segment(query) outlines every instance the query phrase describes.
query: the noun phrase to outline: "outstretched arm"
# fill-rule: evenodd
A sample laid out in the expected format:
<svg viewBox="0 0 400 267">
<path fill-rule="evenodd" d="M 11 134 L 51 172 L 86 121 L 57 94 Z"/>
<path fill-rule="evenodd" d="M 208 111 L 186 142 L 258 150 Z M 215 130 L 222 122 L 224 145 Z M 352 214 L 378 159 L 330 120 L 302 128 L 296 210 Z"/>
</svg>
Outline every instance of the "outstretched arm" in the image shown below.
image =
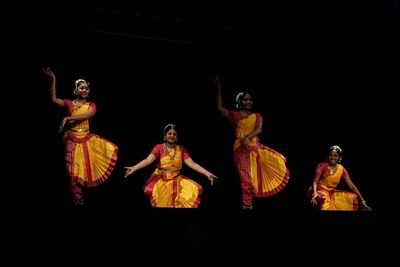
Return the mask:
<svg viewBox="0 0 400 267">
<path fill-rule="evenodd" d="M 218 177 L 213 174 L 198 164 L 193 161 L 192 158 L 188 158 L 184 161 L 186 165 L 187 165 L 194 170 L 204 175 L 210 180 L 211 184 L 212 186 L 214 181 L 214 180 L 218 178 Z"/>
<path fill-rule="evenodd" d="M 51 80 L 51 98 L 52 102 L 61 107 L 65 106 L 64 105 L 64 101 L 56 96 L 56 77 L 52 70 L 48 67 L 43 69 L 45 75 L 49 76 Z"/>
<path fill-rule="evenodd" d="M 351 180 L 349 177 L 348 179 L 344 179 L 348 187 L 358 196 L 361 201 L 362 207 L 363 205 L 362 210 L 369 211 L 373 210 L 372 209 L 372 208 L 368 206 L 365 200 L 358 189 Z"/>
<path fill-rule="evenodd" d="M 221 115 L 226 118 L 229 119 L 229 110 L 224 107 L 223 105 L 221 89 L 221 83 L 219 78 L 218 76 L 212 79 L 214 84 L 215 84 L 216 88 L 217 104 L 217 108 Z"/>
<path fill-rule="evenodd" d="M 141 161 L 135 165 L 131 167 L 125 167 L 126 171 L 124 176 L 125 178 L 138 170 L 143 168 L 153 163 L 156 159 L 156 158 L 153 154 L 149 154 L 149 156 L 145 159 Z"/>
</svg>

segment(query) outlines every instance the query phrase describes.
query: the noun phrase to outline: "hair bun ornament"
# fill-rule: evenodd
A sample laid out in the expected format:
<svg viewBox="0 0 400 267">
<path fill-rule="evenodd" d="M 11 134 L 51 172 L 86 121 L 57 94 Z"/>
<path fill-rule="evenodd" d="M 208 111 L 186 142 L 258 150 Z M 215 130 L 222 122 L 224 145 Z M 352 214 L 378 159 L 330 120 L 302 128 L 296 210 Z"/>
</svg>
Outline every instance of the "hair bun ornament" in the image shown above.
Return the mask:
<svg viewBox="0 0 400 267">
<path fill-rule="evenodd" d="M 176 125 L 171 123 L 169 124 L 168 124 L 164 127 L 163 131 L 164 135 L 166 134 L 166 130 L 170 127 L 172 129 L 176 129 Z"/>
<path fill-rule="evenodd" d="M 75 88 L 77 88 L 80 83 L 84 82 L 88 84 L 86 81 L 87 80 L 81 79 L 77 79 L 75 82 Z"/>
<path fill-rule="evenodd" d="M 244 94 L 243 90 L 242 92 L 238 93 L 236 97 L 236 108 L 239 109 L 240 107 L 240 99 Z"/>
<path fill-rule="evenodd" d="M 336 150 L 340 152 L 342 152 L 342 149 L 337 145 L 335 145 L 331 147 L 330 150 Z"/>
</svg>

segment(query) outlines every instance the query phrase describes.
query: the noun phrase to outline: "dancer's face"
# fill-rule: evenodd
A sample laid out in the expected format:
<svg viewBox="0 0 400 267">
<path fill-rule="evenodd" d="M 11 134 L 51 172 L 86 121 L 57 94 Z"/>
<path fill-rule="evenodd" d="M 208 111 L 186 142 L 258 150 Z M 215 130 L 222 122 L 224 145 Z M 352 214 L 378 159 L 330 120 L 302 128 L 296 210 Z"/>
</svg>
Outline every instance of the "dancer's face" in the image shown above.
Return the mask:
<svg viewBox="0 0 400 267">
<path fill-rule="evenodd" d="M 253 101 L 251 96 L 248 94 L 246 94 L 241 101 L 241 105 L 242 109 L 249 110 L 251 109 L 253 105 Z"/>
<path fill-rule="evenodd" d="M 338 154 L 336 150 L 332 150 L 329 154 L 328 156 L 328 160 L 329 164 L 333 165 L 337 163 L 338 163 L 339 159 L 340 159 L 340 155 Z"/>
<path fill-rule="evenodd" d="M 177 131 L 175 129 L 171 129 L 166 133 L 165 138 L 168 143 L 175 143 L 177 139 Z"/>
<path fill-rule="evenodd" d="M 89 85 L 85 82 L 81 82 L 83 83 L 80 83 L 78 87 L 74 90 L 75 94 L 80 97 L 85 98 L 89 96 L 90 90 Z"/>
</svg>

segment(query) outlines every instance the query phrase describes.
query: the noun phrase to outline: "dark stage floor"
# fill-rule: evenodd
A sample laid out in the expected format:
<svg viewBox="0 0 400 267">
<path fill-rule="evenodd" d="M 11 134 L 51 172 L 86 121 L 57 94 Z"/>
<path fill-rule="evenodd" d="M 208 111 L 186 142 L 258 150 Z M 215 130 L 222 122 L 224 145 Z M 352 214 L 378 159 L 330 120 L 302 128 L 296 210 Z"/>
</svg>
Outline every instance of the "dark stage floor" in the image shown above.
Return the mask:
<svg viewBox="0 0 400 267">
<path fill-rule="evenodd" d="M 296 264 L 321 264 L 325 259 L 328 263 L 346 266 L 379 262 L 384 265 L 396 259 L 399 238 L 398 221 L 391 217 L 376 213 L 342 212 L 284 212 L 260 210 L 246 211 L 211 211 L 196 209 L 102 210 L 89 209 L 84 207 L 53 210 L 41 209 L 21 213 L 13 217 L 16 221 L 7 233 L 11 238 L 7 248 L 21 255 L 14 262 L 29 258 L 31 262 L 60 264 L 75 261 L 86 264 L 109 263 L 113 265 L 152 266 L 163 264 L 185 266 L 203 266 L 233 264 L 252 266 L 290 266 Z"/>
</svg>

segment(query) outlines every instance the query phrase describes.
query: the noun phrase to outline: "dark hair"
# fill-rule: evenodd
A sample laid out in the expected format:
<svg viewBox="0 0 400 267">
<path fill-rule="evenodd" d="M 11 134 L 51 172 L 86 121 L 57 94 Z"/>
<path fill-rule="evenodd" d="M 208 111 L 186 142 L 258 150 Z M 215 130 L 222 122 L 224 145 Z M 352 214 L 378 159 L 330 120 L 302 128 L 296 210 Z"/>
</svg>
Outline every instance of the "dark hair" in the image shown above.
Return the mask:
<svg viewBox="0 0 400 267">
<path fill-rule="evenodd" d="M 177 128 L 175 124 L 170 124 L 172 123 L 168 124 L 164 127 L 163 133 L 164 137 L 168 131 L 172 129 L 175 129 L 177 132 Z"/>
<path fill-rule="evenodd" d="M 339 158 L 338 162 L 341 162 L 342 158 L 342 150 L 339 146 L 335 145 L 331 147 L 330 146 L 328 153 L 329 154 L 330 152 L 335 151 L 337 154 L 338 152 Z"/>
<path fill-rule="evenodd" d="M 238 93 L 235 100 L 236 100 L 236 109 L 239 110 L 241 109 L 241 102 L 246 95 L 247 95 L 251 96 L 249 92 L 245 91 L 241 91 L 243 92 Z"/>
<path fill-rule="evenodd" d="M 335 145 L 329 148 L 329 153 L 334 150 L 340 155 L 338 156 L 342 156 L 342 150 L 339 146 Z"/>
<path fill-rule="evenodd" d="M 79 84 L 86 83 L 89 87 L 89 84 L 86 80 L 82 79 L 77 79 L 75 82 L 75 88 L 77 88 L 81 85 Z"/>
</svg>

